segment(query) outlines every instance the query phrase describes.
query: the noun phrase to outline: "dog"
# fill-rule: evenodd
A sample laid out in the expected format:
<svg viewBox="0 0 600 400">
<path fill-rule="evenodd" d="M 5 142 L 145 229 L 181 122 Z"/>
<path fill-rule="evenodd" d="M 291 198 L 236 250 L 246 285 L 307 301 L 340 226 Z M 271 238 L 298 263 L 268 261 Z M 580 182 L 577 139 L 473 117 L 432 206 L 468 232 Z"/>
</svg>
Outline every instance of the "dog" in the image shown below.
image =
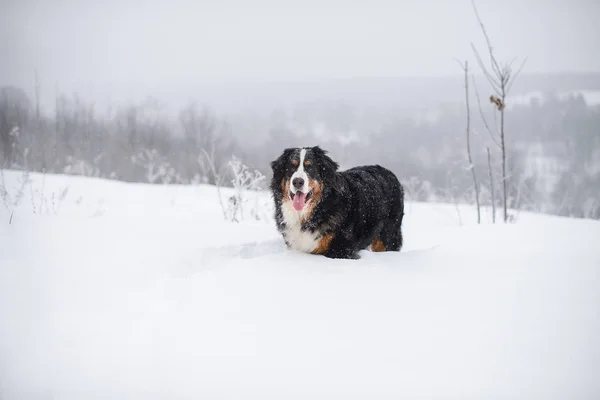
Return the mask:
<svg viewBox="0 0 600 400">
<path fill-rule="evenodd" d="M 270 190 L 274 201 L 276 225 L 288 248 L 336 259 L 359 259 L 359 251 L 369 249 L 374 252 L 391 251 L 400 251 L 403 244 L 402 223 L 404 212 L 404 188 L 393 172 L 379 165 L 364 165 L 338 172 L 339 164 L 330 158 L 327 151 L 316 147 L 288 148 L 275 160 L 270 163 L 273 174 L 270 184 Z"/>
</svg>

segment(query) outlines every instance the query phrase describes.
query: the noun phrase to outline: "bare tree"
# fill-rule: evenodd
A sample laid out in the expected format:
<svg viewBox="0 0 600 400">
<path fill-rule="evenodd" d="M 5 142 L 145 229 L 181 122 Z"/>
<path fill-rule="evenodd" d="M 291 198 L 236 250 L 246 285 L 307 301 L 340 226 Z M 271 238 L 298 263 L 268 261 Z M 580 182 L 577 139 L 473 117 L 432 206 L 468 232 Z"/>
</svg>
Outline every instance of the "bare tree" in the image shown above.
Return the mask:
<svg viewBox="0 0 600 400">
<path fill-rule="evenodd" d="M 495 190 L 492 169 L 492 167 L 490 149 L 489 147 L 486 147 L 487 153 L 488 170 L 489 174 L 490 186 L 491 197 L 492 209 L 492 222 L 495 223 L 496 221 L 496 211 Z"/>
<path fill-rule="evenodd" d="M 494 224 L 496 220 L 496 212 L 495 185 L 493 177 L 494 172 L 492 166 L 490 147 L 486 147 L 487 155 L 488 171 L 489 175 L 492 210 L 492 220 Z M 497 137 L 497 133 L 494 133 L 490 127 L 484 114 L 483 111 L 478 91 L 474 77 L 472 77 L 475 94 L 481 119 L 486 129 L 489 134 L 492 141 L 500 150 L 501 148 L 500 142 Z"/>
<path fill-rule="evenodd" d="M 31 147 L 30 138 L 25 129 L 30 121 L 29 112 L 31 108 L 31 103 L 25 92 L 21 89 L 8 86 L 0 88 L 0 165 L 10 168 L 26 168 L 27 161 L 27 157 Z"/>
<path fill-rule="evenodd" d="M 220 172 L 221 169 L 227 167 L 227 160 L 234 149 L 234 142 L 227 121 L 221 119 L 207 106 L 200 107 L 195 103 L 191 103 L 180 112 L 179 121 L 183 130 L 185 147 L 183 151 L 184 160 L 187 164 L 187 168 L 192 168 L 187 174 L 191 178 L 200 166 L 200 181 L 207 177 L 210 184 L 216 184 L 216 176 L 213 172 L 211 179 L 213 167 Z"/>
<path fill-rule="evenodd" d="M 475 166 L 473 162 L 471 149 L 470 134 L 470 125 L 471 121 L 470 114 L 469 93 L 468 76 L 468 60 L 463 64 L 457 60 L 457 62 L 460 66 L 464 73 L 465 88 L 466 108 L 466 142 L 468 162 L 468 169 L 471 171 L 474 189 L 475 199 L 477 210 L 477 223 L 480 224 L 481 222 L 481 217 L 479 195 L 479 186 L 477 180 Z"/>
<path fill-rule="evenodd" d="M 493 93 L 490 97 L 490 101 L 495 105 L 500 114 L 500 145 L 502 161 L 502 177 L 503 199 L 503 214 L 504 222 L 508 222 L 507 199 L 507 184 L 506 161 L 506 144 L 504 126 L 505 128 L 505 112 L 506 98 L 514 81 L 522 69 L 527 59 L 524 59 L 520 66 L 513 75 L 513 66 L 514 60 L 500 65 L 494 53 L 493 48 L 489 37 L 475 5 L 475 1 L 472 0 L 472 5 L 486 42 L 489 58 L 490 67 L 486 66 L 479 52 L 473 43 L 470 43 L 478 63 L 484 75 L 492 88 Z"/>
</svg>

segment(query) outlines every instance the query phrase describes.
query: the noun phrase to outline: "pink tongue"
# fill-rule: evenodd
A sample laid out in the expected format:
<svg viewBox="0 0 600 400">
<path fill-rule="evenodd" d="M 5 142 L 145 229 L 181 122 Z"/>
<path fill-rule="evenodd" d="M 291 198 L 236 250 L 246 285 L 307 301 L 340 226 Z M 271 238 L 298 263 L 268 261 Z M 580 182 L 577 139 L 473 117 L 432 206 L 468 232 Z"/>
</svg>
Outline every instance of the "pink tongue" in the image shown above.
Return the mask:
<svg viewBox="0 0 600 400">
<path fill-rule="evenodd" d="M 301 192 L 296 192 L 296 193 L 293 200 L 293 206 L 297 211 L 301 211 L 304 207 L 305 203 L 305 194 Z"/>
</svg>

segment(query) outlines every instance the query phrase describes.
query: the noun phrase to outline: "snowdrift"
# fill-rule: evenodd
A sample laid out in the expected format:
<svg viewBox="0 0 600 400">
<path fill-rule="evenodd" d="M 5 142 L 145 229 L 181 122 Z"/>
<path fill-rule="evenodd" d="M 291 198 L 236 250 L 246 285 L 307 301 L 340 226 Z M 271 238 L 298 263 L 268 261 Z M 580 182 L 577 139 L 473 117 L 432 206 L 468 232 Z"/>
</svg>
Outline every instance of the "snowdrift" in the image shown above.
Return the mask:
<svg viewBox="0 0 600 400">
<path fill-rule="evenodd" d="M 6 206 L 0 214 L 0 397 L 4 399 L 393 399 L 402 398 L 445 399 L 591 399 L 600 397 L 600 222 L 522 213 L 514 225 L 490 225 L 473 224 L 475 217 L 471 207 L 459 207 L 461 223 L 454 205 L 408 204 L 404 231 L 407 244 L 401 253 L 362 253 L 361 260 L 335 260 L 287 251 L 269 219 L 225 222 L 213 187 L 151 186 L 77 177 L 33 175 L 18 205 L 11 205 L 12 222 Z M 21 174 L 5 171 L 5 184 L 14 196 Z M 268 207 L 268 195 L 262 193 L 252 203 Z"/>
</svg>

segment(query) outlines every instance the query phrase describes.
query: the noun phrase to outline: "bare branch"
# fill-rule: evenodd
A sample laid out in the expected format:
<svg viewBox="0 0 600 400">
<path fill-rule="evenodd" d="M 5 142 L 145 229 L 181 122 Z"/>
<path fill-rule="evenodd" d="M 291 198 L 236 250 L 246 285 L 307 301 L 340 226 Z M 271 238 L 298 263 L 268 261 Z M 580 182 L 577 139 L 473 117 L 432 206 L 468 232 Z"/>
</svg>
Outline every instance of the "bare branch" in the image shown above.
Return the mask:
<svg viewBox="0 0 600 400">
<path fill-rule="evenodd" d="M 493 53 L 493 48 L 491 42 L 484 25 L 480 17 L 477 9 L 475 5 L 475 1 L 472 0 L 472 6 L 477 19 L 479 23 L 486 41 L 490 57 L 490 62 L 494 71 L 497 76 L 501 76 L 501 71 L 496 59 Z"/>
<path fill-rule="evenodd" d="M 498 142 L 497 138 L 494 137 L 494 134 L 488 124 L 487 119 L 483 113 L 483 111 L 481 105 L 480 99 L 476 85 L 475 79 L 473 75 L 472 78 L 474 87 L 480 115 L 485 126 L 493 142 L 499 147 L 500 147 L 500 143 Z"/>
<path fill-rule="evenodd" d="M 466 69 L 466 65 L 464 64 L 459 60 L 455 58 L 452 59 L 456 62 L 457 62 L 457 63 L 463 71 Z"/>
<path fill-rule="evenodd" d="M 506 89 L 506 93 L 508 93 L 517 77 L 520 73 L 524 67 L 528 59 L 528 57 L 525 57 L 525 58 L 517 71 L 514 75 L 512 81 L 510 81 Z"/>
<path fill-rule="evenodd" d="M 471 127 L 470 104 L 469 98 L 468 61 L 465 61 L 464 66 L 461 65 L 464 72 L 466 115 L 467 119 L 466 124 L 466 140 L 467 154 L 469 166 L 468 166 L 471 172 L 473 181 L 475 199 L 476 203 L 477 211 L 477 220 L 478 224 L 481 223 L 481 217 L 479 197 L 479 186 L 477 180 L 476 173 L 472 157 L 471 150 L 470 137 Z"/>
<path fill-rule="evenodd" d="M 501 86 L 501 82 L 498 82 L 494 76 L 489 72 L 487 68 L 484 64 L 478 51 L 472 42 L 471 46 L 474 52 L 477 61 L 480 68 L 484 74 L 490 84 L 498 96 L 501 96 L 500 88 Z"/>
<path fill-rule="evenodd" d="M 491 156 L 489 147 L 486 147 L 487 154 L 488 168 L 491 195 L 492 211 L 492 220 L 494 224 L 496 221 L 496 215 L 495 194 L 494 182 L 493 178 L 492 167 Z"/>
</svg>

